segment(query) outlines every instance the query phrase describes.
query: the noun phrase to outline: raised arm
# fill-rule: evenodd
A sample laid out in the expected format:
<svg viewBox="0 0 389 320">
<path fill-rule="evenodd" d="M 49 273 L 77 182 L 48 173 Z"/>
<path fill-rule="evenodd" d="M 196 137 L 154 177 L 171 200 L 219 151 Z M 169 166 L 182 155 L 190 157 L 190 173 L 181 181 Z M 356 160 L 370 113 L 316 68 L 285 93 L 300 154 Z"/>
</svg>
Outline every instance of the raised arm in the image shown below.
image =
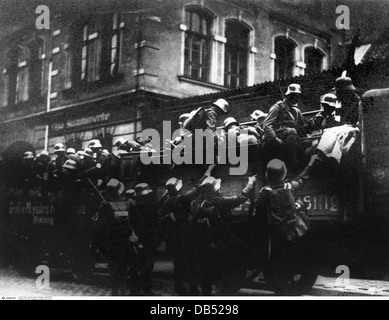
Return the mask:
<svg viewBox="0 0 389 320">
<path fill-rule="evenodd" d="M 249 181 L 247 185 L 243 190 L 243 191 L 236 196 L 227 197 L 223 197 L 218 201 L 217 206 L 223 210 L 227 210 L 228 211 L 233 209 L 237 207 L 246 202 L 249 198 L 251 193 L 254 190 L 256 182 L 256 176 L 254 176 L 249 178 Z"/>
</svg>

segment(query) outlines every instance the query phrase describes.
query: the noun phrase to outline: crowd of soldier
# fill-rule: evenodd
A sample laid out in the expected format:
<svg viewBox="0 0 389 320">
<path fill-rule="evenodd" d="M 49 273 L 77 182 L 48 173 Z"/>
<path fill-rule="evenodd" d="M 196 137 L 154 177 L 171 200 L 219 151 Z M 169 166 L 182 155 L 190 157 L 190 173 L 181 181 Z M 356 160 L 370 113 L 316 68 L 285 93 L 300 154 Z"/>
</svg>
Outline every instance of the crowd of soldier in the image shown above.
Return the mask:
<svg viewBox="0 0 389 320">
<path fill-rule="evenodd" d="M 230 281 L 222 281 L 226 277 L 233 278 L 243 254 L 242 242 L 231 229 L 229 221 L 231 211 L 245 202 L 251 197 L 256 185 L 256 176 L 251 177 L 246 187 L 236 196 L 226 197 L 221 194 L 221 180 L 211 176 L 215 165 L 210 166 L 204 176 L 190 192 L 182 193 L 183 182 L 174 177 L 166 183 L 166 192 L 161 199 L 156 200 L 155 193 L 146 182 L 136 185 L 134 190 L 125 190 L 124 185 L 113 170 L 117 170 L 118 156 L 104 149 L 99 140 L 92 140 L 85 151 L 65 150 L 64 144 L 57 144 L 54 149 L 56 157 L 52 160 L 45 150 L 35 158 L 33 152 L 26 152 L 23 160 L 25 164 L 23 174 L 26 181 L 58 181 L 88 178 L 100 189 L 104 188 L 104 199 L 95 217 L 92 251 L 104 254 L 109 262 L 112 278 L 113 295 L 125 294 L 130 274 L 132 294 L 152 294 L 151 281 L 155 258 L 161 239 L 161 225 L 165 229 L 164 235 L 172 254 L 175 271 L 175 288 L 178 295 L 211 295 L 216 283 L 221 287 L 224 293 L 233 292 Z M 256 202 L 256 216 L 270 215 L 264 219 L 271 227 L 271 235 L 274 239 L 273 259 L 283 256 L 279 253 L 291 244 L 282 238 L 277 227 L 285 218 L 287 214 L 296 209 L 295 191 L 301 188 L 310 177 L 310 169 L 326 156 L 323 152 L 315 149 L 304 140 L 313 131 L 334 127 L 346 126 L 357 127 L 359 119 L 358 111 L 360 100 L 350 78 L 342 77 L 336 80 L 336 95 L 331 93 L 324 95 L 321 100 L 322 110 L 311 119 L 304 118 L 298 106 L 301 101 L 302 89 L 298 84 L 290 85 L 284 99 L 275 104 L 267 115 L 258 109 L 251 114 L 252 124 L 243 126 L 231 116 L 224 121 L 224 129 L 226 137 L 234 129 L 238 142 L 258 146 L 261 152 L 268 155 L 266 163 L 266 176 L 268 185 L 259 192 Z M 180 117 L 181 127 L 194 133 L 195 129 L 209 129 L 216 134 L 218 118 L 229 113 L 229 103 L 221 98 L 208 108 L 202 108 Z M 127 151 L 151 151 L 150 141 L 119 139 L 115 144 L 119 149 Z M 312 159 L 301 175 L 296 174 L 303 169 L 307 157 Z M 286 180 L 289 171 L 298 178 Z M 174 147 L 180 146 L 181 139 L 172 142 Z M 246 129 L 243 135 L 239 134 L 242 128 Z M 343 108 L 338 109 L 339 102 Z"/>
</svg>

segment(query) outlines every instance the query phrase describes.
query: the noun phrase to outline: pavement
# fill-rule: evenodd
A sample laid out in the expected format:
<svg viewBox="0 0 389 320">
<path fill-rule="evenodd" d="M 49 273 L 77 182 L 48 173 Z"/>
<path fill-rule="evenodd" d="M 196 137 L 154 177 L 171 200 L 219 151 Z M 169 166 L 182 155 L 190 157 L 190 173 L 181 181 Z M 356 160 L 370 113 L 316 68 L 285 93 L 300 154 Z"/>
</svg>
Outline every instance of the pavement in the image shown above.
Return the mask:
<svg viewBox="0 0 389 320">
<path fill-rule="evenodd" d="M 0 299 L 12 297 L 39 297 L 42 299 L 48 299 L 52 297 L 101 297 L 110 296 L 109 282 L 107 268 L 107 264 L 98 264 L 95 269 L 95 275 L 91 281 L 85 282 L 78 281 L 69 274 L 65 274 L 60 276 L 56 275 L 52 276 L 49 289 L 38 289 L 36 285 L 36 275 L 23 276 L 13 269 L 0 269 Z M 371 296 L 378 297 L 389 297 L 389 282 L 358 279 L 351 279 L 347 281 L 341 281 L 337 278 L 332 278 L 319 276 L 314 288 L 306 296 L 310 297 L 321 296 L 344 296 L 367 297 Z M 173 265 L 171 261 L 167 260 L 160 260 L 155 263 L 153 282 L 153 290 L 157 296 L 166 297 L 175 296 L 173 281 Z M 250 282 L 245 284 L 236 296 L 258 297 L 261 296 L 276 296 L 267 286 L 261 274 Z"/>
</svg>

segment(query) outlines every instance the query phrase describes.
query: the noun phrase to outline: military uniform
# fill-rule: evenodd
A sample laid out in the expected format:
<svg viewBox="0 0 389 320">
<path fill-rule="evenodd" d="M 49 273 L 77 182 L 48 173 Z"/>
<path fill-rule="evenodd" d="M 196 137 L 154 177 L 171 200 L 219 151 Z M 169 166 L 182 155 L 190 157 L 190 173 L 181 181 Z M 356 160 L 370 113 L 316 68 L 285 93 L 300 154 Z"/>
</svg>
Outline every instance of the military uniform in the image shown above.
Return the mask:
<svg viewBox="0 0 389 320">
<path fill-rule="evenodd" d="M 130 224 L 129 215 L 129 205 L 128 200 L 124 197 L 118 197 L 102 204 L 98 212 L 99 216 L 94 226 L 93 235 L 93 244 L 94 248 L 99 250 L 108 260 L 111 275 L 112 295 L 125 295 L 128 271 L 130 263 L 130 253 L 131 247 L 130 238 L 133 234 L 133 230 Z"/>
<path fill-rule="evenodd" d="M 286 180 L 270 184 L 270 186 L 262 189 L 256 204 L 256 221 L 260 223 L 267 223 L 258 228 L 263 231 L 258 235 L 260 236 L 263 243 L 257 252 L 267 253 L 270 258 L 266 276 L 268 281 L 274 285 L 276 290 L 282 290 L 284 285 L 288 280 L 288 272 L 285 270 L 296 261 L 296 253 L 295 251 L 297 242 L 292 242 L 287 240 L 285 235 L 281 231 L 281 225 L 290 214 L 296 211 L 296 200 L 295 195 L 304 185 L 309 178 L 311 168 L 309 165 L 299 177 L 293 180 Z M 259 235 L 261 234 L 267 235 L 267 242 L 264 236 L 262 237 Z M 270 252 L 266 252 L 270 249 Z"/>
<path fill-rule="evenodd" d="M 278 138 L 282 140 L 286 145 L 285 147 L 287 160 L 290 165 L 294 165 L 298 160 L 298 150 L 302 155 L 303 150 L 298 138 L 306 136 L 305 128 L 307 124 L 301 112 L 298 108 L 292 106 L 290 102 L 286 99 L 284 101 L 280 101 L 272 107 L 264 124 L 264 139 L 266 144 L 270 145 L 274 144 L 275 139 Z"/>
<path fill-rule="evenodd" d="M 211 198 L 202 196 L 192 202 L 192 212 L 194 223 L 194 231 L 195 235 L 196 251 L 199 267 L 199 280 L 203 295 L 211 295 L 212 287 L 212 283 L 219 281 L 226 275 L 235 277 L 234 273 L 236 265 L 243 261 L 239 254 L 243 252 L 240 245 L 242 244 L 241 240 L 232 232 L 230 225 L 230 218 L 231 210 L 246 202 L 254 188 L 253 184 L 249 184 L 241 193 L 236 196 L 226 197 L 218 194 Z"/>
<path fill-rule="evenodd" d="M 155 260 L 155 256 L 160 243 L 159 224 L 160 222 L 158 214 L 158 203 L 151 201 L 147 202 L 143 202 L 136 200 L 135 202 L 131 202 L 132 207 L 130 207 L 131 215 L 131 219 L 135 232 L 139 238 L 139 243 L 141 247 L 139 254 L 138 271 L 140 279 L 139 280 L 141 288 L 145 294 L 151 293 L 151 281 Z"/>
<path fill-rule="evenodd" d="M 185 282 L 189 281 L 192 285 L 190 269 L 190 260 L 189 256 L 192 254 L 191 249 L 189 220 L 191 209 L 191 203 L 200 193 L 200 184 L 205 178 L 204 176 L 195 187 L 190 191 L 184 194 L 179 193 L 175 196 L 168 196 L 161 207 L 161 215 L 168 226 L 165 230 L 167 229 L 168 247 L 171 251 L 173 258 L 175 282 L 175 289 L 178 294 L 187 294 L 185 287 Z"/>
</svg>

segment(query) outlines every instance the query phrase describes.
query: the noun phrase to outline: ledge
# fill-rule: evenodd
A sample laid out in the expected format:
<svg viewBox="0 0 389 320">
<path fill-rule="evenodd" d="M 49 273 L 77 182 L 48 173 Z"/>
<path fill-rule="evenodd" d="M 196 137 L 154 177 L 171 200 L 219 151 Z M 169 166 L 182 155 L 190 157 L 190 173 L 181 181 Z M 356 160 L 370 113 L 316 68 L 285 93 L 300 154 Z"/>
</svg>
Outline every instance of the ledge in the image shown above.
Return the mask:
<svg viewBox="0 0 389 320">
<path fill-rule="evenodd" d="M 106 79 L 93 82 L 84 82 L 78 85 L 76 85 L 70 88 L 62 90 L 63 95 L 65 99 L 73 97 L 74 94 L 86 93 L 94 91 L 97 89 L 104 87 L 109 85 L 116 84 L 124 80 L 124 74 L 119 74 L 118 76 L 114 77 L 110 77 Z"/>
<path fill-rule="evenodd" d="M 228 88 L 224 86 L 208 82 L 205 82 L 194 79 L 184 76 L 178 76 L 178 78 L 180 82 L 184 82 L 192 84 L 209 88 L 219 90 L 227 90 Z"/>
</svg>

